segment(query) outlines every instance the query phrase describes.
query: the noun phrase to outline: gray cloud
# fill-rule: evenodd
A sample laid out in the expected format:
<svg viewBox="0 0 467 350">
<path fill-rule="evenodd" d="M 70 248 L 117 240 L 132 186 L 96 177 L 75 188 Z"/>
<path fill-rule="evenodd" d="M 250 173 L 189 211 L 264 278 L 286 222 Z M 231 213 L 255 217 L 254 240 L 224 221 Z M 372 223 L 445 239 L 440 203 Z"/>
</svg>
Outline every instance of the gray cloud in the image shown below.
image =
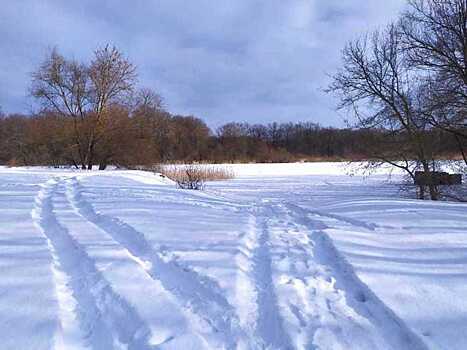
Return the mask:
<svg viewBox="0 0 467 350">
<path fill-rule="evenodd" d="M 321 91 L 328 81 L 327 74 L 332 73 L 339 65 L 341 47 L 349 40 L 366 30 L 383 25 L 393 19 L 404 6 L 404 0 L 379 1 L 375 0 L 223 0 L 219 1 L 205 0 L 192 1 L 180 0 L 135 0 L 131 1 L 99 0 L 68 1 L 56 0 L 18 0 L 3 3 L 0 15 L 0 30 L 2 37 L 0 44 L 0 104 L 6 112 L 27 112 L 31 102 L 27 97 L 30 74 L 38 64 L 48 48 L 57 46 L 64 54 L 85 60 L 96 47 L 111 43 L 123 50 L 138 67 L 141 85 L 154 88 L 162 94 L 170 111 L 177 113 L 192 114 L 202 117 L 213 127 L 227 121 L 236 120 L 254 122 L 307 120 L 329 125 L 341 125 L 341 119 L 334 110 L 335 101 Z"/>
</svg>

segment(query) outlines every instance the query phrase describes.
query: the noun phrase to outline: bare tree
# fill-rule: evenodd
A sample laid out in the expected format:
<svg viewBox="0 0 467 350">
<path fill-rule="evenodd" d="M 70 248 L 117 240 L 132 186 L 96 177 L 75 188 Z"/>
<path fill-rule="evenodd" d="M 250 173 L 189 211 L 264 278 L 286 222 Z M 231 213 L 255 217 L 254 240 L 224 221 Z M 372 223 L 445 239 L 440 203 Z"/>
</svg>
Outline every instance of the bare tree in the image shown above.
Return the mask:
<svg viewBox="0 0 467 350">
<path fill-rule="evenodd" d="M 135 66 L 128 61 L 116 47 L 106 46 L 95 51 L 93 59 L 89 65 L 65 58 L 55 49 L 48 55 L 37 71 L 33 73 L 31 92 L 33 96 L 40 100 L 44 108 L 53 110 L 61 115 L 73 118 L 75 142 L 77 146 L 79 161 L 83 169 L 86 168 L 91 169 L 94 162 L 94 150 L 100 134 L 104 129 L 105 122 L 112 116 L 107 112 L 113 104 L 125 102 L 125 98 L 133 91 L 136 78 Z"/>
<path fill-rule="evenodd" d="M 89 130 L 88 141 L 85 163 L 91 170 L 93 163 L 94 149 L 96 141 L 105 125 L 106 120 L 112 116 L 108 113 L 109 107 L 113 104 L 124 104 L 133 90 L 136 79 L 136 69 L 134 65 L 127 60 L 117 48 L 107 46 L 94 52 L 94 58 L 89 67 L 89 76 L 91 83 L 91 87 L 89 96 L 92 108 L 92 119 L 91 126 Z"/>
<path fill-rule="evenodd" d="M 466 149 L 467 145 L 467 0 L 409 0 L 409 8 L 402 17 L 400 23 L 401 36 L 407 52 L 408 60 L 413 67 L 419 68 L 426 81 L 426 89 L 425 118 L 433 125 L 445 131 L 452 133 L 456 139 L 465 163 L 467 165 Z"/>
<path fill-rule="evenodd" d="M 420 169 L 427 173 L 435 171 L 436 166 L 431 140 L 427 139 L 427 131 L 430 127 L 422 117 L 420 110 L 423 100 L 423 85 L 414 74 L 406 57 L 399 29 L 396 25 L 390 25 L 386 30 L 373 33 L 348 44 L 343 52 L 343 67 L 334 77 L 328 91 L 337 94 L 341 101 L 338 108 L 351 108 L 357 117 L 357 128 L 374 128 L 387 130 L 387 135 L 397 144 L 397 148 L 390 148 L 398 151 L 388 153 L 369 150 L 372 157 L 383 163 L 388 163 L 405 171 L 413 178 L 415 170 Z M 437 199 L 438 195 L 436 186 L 429 185 L 430 199 Z M 420 198 L 424 198 L 424 187 L 420 185 Z"/>
<path fill-rule="evenodd" d="M 89 80 L 87 72 L 87 67 L 73 60 L 66 60 L 63 56 L 58 53 L 57 49 L 53 49 L 38 69 L 32 76 L 31 94 L 40 101 L 45 109 L 49 109 L 55 111 L 61 115 L 73 118 L 74 128 L 74 142 L 76 142 L 79 161 L 85 169 L 85 157 L 79 124 L 84 122 L 89 102 L 87 98 L 89 89 Z"/>
<path fill-rule="evenodd" d="M 136 93 L 134 97 L 135 103 L 134 109 L 141 114 L 145 114 L 145 112 L 151 113 L 157 111 L 162 111 L 164 107 L 163 104 L 162 97 L 157 93 L 153 90 L 149 88 L 140 88 Z"/>
<path fill-rule="evenodd" d="M 164 110 L 162 99 L 154 90 L 147 88 L 141 88 L 135 95 L 132 116 L 138 130 L 138 137 L 145 140 L 145 147 L 155 158 L 159 162 L 166 162 L 170 157 L 170 151 L 172 142 L 171 137 L 173 133 L 170 114 Z"/>
</svg>

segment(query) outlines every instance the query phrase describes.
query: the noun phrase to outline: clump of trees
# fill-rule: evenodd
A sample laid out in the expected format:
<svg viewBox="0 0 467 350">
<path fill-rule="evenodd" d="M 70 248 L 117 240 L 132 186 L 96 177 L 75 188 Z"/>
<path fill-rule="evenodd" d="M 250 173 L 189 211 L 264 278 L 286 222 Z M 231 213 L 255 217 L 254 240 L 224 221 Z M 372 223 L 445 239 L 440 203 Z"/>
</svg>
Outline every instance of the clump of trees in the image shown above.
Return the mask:
<svg viewBox="0 0 467 350">
<path fill-rule="evenodd" d="M 408 9 L 398 21 L 381 30 L 369 33 L 347 45 L 343 51 L 343 68 L 335 75 L 329 90 L 340 98 L 340 108 L 349 108 L 357 118 L 356 128 L 369 130 L 376 129 L 382 131 L 362 140 L 365 144 L 365 156 L 374 160 L 370 165 L 375 166 L 387 163 L 405 170 L 410 177 L 415 180 L 415 172 L 420 170 L 428 174 L 435 174 L 439 167 L 437 158 L 445 146 L 445 132 L 451 136 L 450 141 L 467 165 L 466 151 L 467 141 L 466 103 L 467 89 L 467 0 L 410 0 Z M 438 199 L 439 190 L 433 181 L 427 186 L 419 186 L 419 196 L 423 199 L 427 190 L 431 199 Z"/>
</svg>

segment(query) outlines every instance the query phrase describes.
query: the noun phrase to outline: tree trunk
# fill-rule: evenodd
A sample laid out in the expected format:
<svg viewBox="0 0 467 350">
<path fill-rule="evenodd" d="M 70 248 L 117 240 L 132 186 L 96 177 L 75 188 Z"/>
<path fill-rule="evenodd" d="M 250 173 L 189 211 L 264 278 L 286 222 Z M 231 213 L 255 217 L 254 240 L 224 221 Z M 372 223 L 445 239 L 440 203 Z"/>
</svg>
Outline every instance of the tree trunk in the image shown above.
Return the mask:
<svg viewBox="0 0 467 350">
<path fill-rule="evenodd" d="M 95 143 L 94 139 L 94 135 L 91 135 L 91 137 L 88 144 L 88 147 L 86 155 L 86 160 L 87 168 L 88 170 L 92 170 L 94 154 L 94 143 Z"/>
<path fill-rule="evenodd" d="M 72 163 L 75 168 L 75 169 L 79 169 L 79 167 L 75 160 L 76 159 L 71 159 Z"/>
<path fill-rule="evenodd" d="M 419 199 L 424 200 L 425 198 L 425 189 L 424 185 L 420 185 L 419 188 Z"/>
<path fill-rule="evenodd" d="M 431 175 L 431 179 L 430 179 L 428 187 L 431 201 L 432 200 L 438 200 L 438 187 L 434 182 L 433 175 Z M 430 169 L 430 167 L 428 161 L 423 160 L 422 163 L 425 174 L 433 174 L 433 172 L 437 169 Z"/>
<path fill-rule="evenodd" d="M 467 165 L 467 156 L 464 150 L 463 143 L 460 138 L 459 135 L 455 134 L 454 133 L 456 141 L 458 145 L 460 151 L 465 164 Z"/>
<path fill-rule="evenodd" d="M 438 200 L 438 186 L 434 185 L 435 184 L 430 184 L 429 188 L 430 196 L 431 200 Z"/>
<path fill-rule="evenodd" d="M 105 170 L 107 167 L 107 162 L 106 160 L 102 160 L 99 164 L 99 170 Z"/>
</svg>

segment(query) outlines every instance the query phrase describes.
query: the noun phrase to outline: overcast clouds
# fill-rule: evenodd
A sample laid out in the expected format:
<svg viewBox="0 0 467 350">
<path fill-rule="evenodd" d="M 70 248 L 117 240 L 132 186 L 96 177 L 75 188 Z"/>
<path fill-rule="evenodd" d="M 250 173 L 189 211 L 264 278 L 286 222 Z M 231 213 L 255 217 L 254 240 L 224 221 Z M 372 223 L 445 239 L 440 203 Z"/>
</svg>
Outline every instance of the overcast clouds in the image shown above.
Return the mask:
<svg viewBox="0 0 467 350">
<path fill-rule="evenodd" d="M 390 22 L 404 6 L 404 0 L 152 0 L 66 0 L 3 0 L 0 15 L 0 105 L 5 112 L 28 112 L 31 100 L 27 98 L 29 74 L 39 63 L 49 47 L 57 46 L 65 55 L 87 60 L 92 50 L 107 43 L 115 44 L 138 66 L 140 85 L 156 89 L 161 93 L 169 110 L 175 113 L 192 114 L 201 117 L 214 127 L 232 120 L 255 122 L 305 120 L 319 122 L 324 125 L 341 125 L 341 120 L 334 110 L 334 101 L 320 91 L 326 84 L 328 74 L 333 72 L 339 65 L 340 51 L 345 42 L 363 31 Z"/>
</svg>

